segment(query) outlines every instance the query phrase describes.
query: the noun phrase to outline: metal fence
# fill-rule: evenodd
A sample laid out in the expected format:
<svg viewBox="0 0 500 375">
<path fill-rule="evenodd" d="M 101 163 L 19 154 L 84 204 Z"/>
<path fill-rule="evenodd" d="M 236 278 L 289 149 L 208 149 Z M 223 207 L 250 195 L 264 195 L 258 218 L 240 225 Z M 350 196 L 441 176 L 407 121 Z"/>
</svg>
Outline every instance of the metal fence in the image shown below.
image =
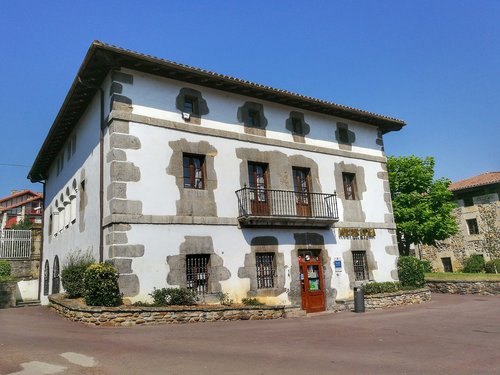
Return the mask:
<svg viewBox="0 0 500 375">
<path fill-rule="evenodd" d="M 30 258 L 31 254 L 32 246 L 32 234 L 31 230 L 19 230 L 5 229 L 0 231 L 0 259 L 17 259 Z"/>
<path fill-rule="evenodd" d="M 249 188 L 247 187 L 236 191 L 239 208 L 239 216 L 263 216 L 286 217 L 305 217 L 338 219 L 338 212 L 337 207 L 336 194 L 329 194 L 291 191 L 267 189 Z"/>
</svg>

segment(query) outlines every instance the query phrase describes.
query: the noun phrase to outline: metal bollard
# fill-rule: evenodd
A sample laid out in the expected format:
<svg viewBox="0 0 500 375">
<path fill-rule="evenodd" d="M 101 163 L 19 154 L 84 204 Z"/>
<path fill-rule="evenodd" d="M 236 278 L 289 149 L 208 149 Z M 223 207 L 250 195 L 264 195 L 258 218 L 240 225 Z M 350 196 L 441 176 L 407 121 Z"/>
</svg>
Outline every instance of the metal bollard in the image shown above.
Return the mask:
<svg viewBox="0 0 500 375">
<path fill-rule="evenodd" d="M 358 287 L 354 287 L 354 312 L 358 313 L 365 312 L 365 307 L 364 292 L 362 288 Z"/>
</svg>

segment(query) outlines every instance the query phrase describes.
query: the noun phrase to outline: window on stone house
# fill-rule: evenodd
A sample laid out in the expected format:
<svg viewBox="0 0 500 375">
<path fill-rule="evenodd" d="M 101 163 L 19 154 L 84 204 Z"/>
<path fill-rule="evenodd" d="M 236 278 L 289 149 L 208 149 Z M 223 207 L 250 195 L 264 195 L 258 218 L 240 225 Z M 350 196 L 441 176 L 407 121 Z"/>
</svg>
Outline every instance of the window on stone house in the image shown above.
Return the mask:
<svg viewBox="0 0 500 375">
<path fill-rule="evenodd" d="M 298 134 L 303 134 L 302 120 L 301 119 L 296 117 L 292 117 L 292 125 L 293 133 Z"/>
<path fill-rule="evenodd" d="M 338 128 L 339 141 L 343 143 L 349 143 L 348 129 L 344 128 Z"/>
<path fill-rule="evenodd" d="M 195 115 L 199 113 L 198 107 L 198 101 L 197 97 L 187 96 L 188 95 L 184 96 L 183 111 L 190 114 L 195 114 Z"/>
<path fill-rule="evenodd" d="M 257 110 L 253 109 L 249 109 L 248 112 L 248 126 L 256 127 L 260 127 L 261 123 L 260 122 L 260 112 Z"/>
<path fill-rule="evenodd" d="M 355 200 L 356 198 L 356 181 L 355 174 L 353 173 L 342 173 L 343 182 L 344 188 L 344 195 L 346 200 Z"/>
<path fill-rule="evenodd" d="M 274 288 L 275 270 L 275 253 L 256 253 L 256 267 L 257 289 Z"/>
<path fill-rule="evenodd" d="M 183 154 L 183 183 L 185 188 L 204 189 L 204 185 L 205 175 L 204 167 L 205 157 L 201 155 L 187 154 Z"/>
<path fill-rule="evenodd" d="M 479 234 L 477 219 L 473 218 L 474 219 L 467 219 L 466 221 L 468 228 L 469 234 L 472 235 Z"/>
<path fill-rule="evenodd" d="M 186 288 L 191 290 L 198 294 L 204 294 L 209 292 L 209 270 L 210 254 L 197 254 L 195 255 L 186 255 Z"/>
<path fill-rule="evenodd" d="M 357 281 L 368 280 L 369 276 L 368 271 L 367 260 L 365 251 L 352 251 L 353 261 L 353 265 L 355 276 L 355 280 Z"/>
<path fill-rule="evenodd" d="M 441 259 L 443 266 L 444 272 L 453 272 L 453 269 L 451 259 L 450 257 L 443 257 Z"/>
<path fill-rule="evenodd" d="M 474 205 L 473 200 L 473 198 L 471 197 L 465 197 L 463 198 L 464 204 L 465 207 L 469 207 Z"/>
</svg>

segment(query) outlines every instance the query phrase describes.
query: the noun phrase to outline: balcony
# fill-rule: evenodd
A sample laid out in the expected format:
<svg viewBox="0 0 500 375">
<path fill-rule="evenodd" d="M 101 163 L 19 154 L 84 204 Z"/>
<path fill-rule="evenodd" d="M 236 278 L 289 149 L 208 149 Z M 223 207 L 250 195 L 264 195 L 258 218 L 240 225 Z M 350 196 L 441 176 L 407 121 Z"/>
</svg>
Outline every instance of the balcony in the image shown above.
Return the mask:
<svg viewBox="0 0 500 375">
<path fill-rule="evenodd" d="M 238 219 L 242 227 L 260 227 L 264 226 L 287 227 L 331 227 L 338 219 L 338 214 L 336 194 L 330 194 L 302 192 L 279 190 L 250 188 L 246 187 L 235 192 L 238 200 L 239 214 Z"/>
</svg>

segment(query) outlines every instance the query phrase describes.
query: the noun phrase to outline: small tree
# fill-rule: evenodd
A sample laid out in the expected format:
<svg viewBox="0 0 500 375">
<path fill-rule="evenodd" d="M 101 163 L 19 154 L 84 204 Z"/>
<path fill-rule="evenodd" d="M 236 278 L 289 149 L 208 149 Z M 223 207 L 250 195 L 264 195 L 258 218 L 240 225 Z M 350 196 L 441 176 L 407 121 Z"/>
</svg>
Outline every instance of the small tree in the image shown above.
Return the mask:
<svg viewBox="0 0 500 375">
<path fill-rule="evenodd" d="M 11 229 L 20 230 L 28 230 L 32 229 L 33 225 L 29 217 L 25 217 L 24 219 L 17 222 L 16 224 L 12 225 Z"/>
<path fill-rule="evenodd" d="M 424 274 L 424 266 L 420 260 L 414 257 L 410 256 L 400 256 L 398 259 L 398 273 L 400 282 L 402 286 L 407 287 L 414 287 L 418 288 L 423 287 L 425 283 Z"/>
<path fill-rule="evenodd" d="M 456 221 L 452 214 L 452 210 L 456 207 L 452 194 L 448 189 L 450 181 L 446 179 L 433 180 L 434 174 L 434 160 L 431 156 L 424 159 L 414 156 L 407 157 L 389 157 L 387 163 L 390 187 L 396 225 L 396 231 L 400 254 L 409 256 L 410 244 L 421 244 L 434 245 L 436 241 L 443 240 L 456 233 L 458 229 Z"/>
<path fill-rule="evenodd" d="M 108 306 L 108 307 L 120 305 L 122 301 L 118 283 L 118 273 L 115 267 L 109 263 L 97 263 L 89 266 L 86 270 L 84 276 L 84 296 L 86 304 L 90 306 Z"/>
</svg>

